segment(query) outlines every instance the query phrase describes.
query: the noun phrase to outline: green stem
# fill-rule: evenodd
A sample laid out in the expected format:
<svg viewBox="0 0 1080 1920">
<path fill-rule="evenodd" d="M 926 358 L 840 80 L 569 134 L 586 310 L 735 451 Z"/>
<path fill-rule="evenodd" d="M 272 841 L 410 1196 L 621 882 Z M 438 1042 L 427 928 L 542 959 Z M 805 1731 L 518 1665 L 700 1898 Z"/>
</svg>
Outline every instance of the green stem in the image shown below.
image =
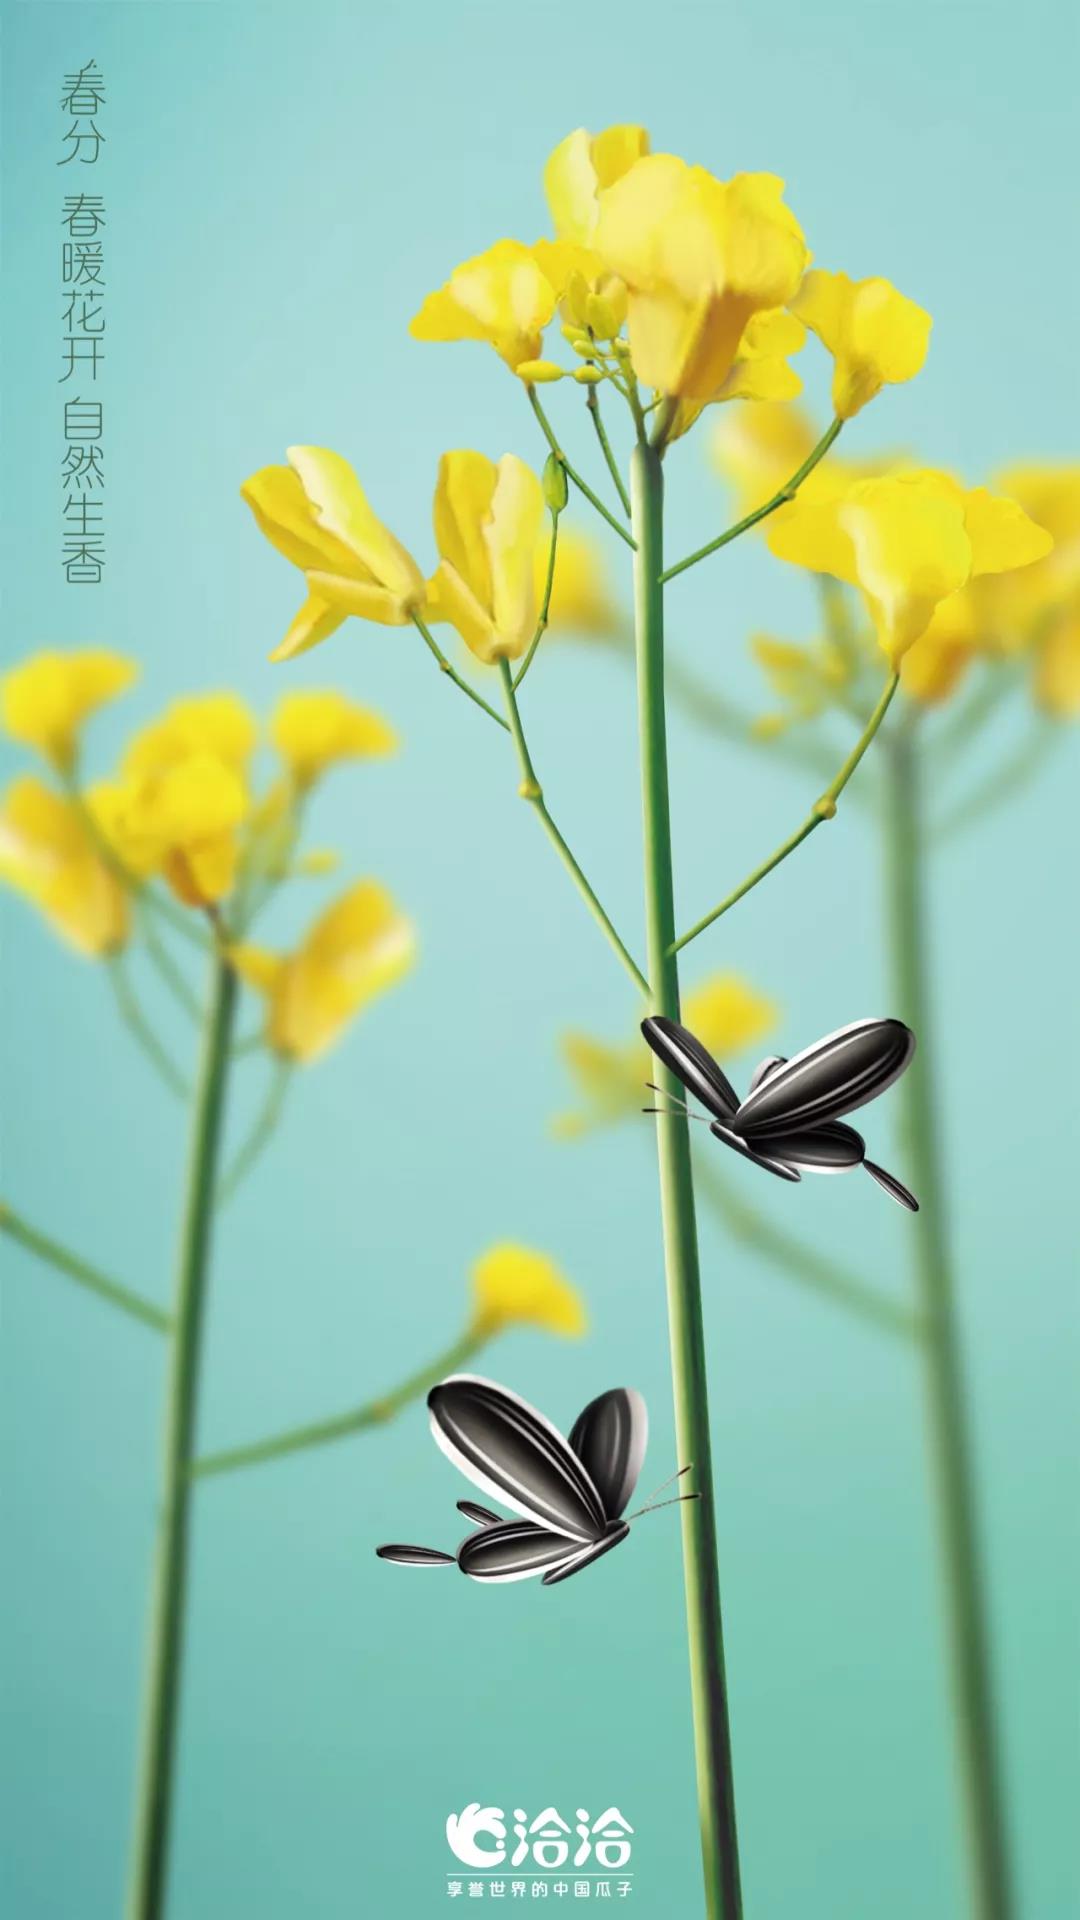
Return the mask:
<svg viewBox="0 0 1080 1920">
<path fill-rule="evenodd" d="M 251 1130 L 219 1184 L 215 1202 L 220 1209 L 227 1204 L 254 1166 L 271 1139 L 279 1123 L 286 1095 L 291 1082 L 292 1063 L 279 1057 L 275 1061 L 265 1101 Z M 236 1058 L 237 1048 L 232 1047 L 232 1056 Z"/>
<path fill-rule="evenodd" d="M 25 1221 L 5 1203 L 0 1203 L 0 1231 L 30 1252 L 94 1294 L 158 1331 L 169 1332 L 172 1323 L 166 1313 L 105 1274 Z"/>
<path fill-rule="evenodd" d="M 730 894 L 674 943 L 672 952 L 679 952 L 755 887 L 823 823 L 835 816 L 839 797 L 856 770 L 882 722 L 899 685 L 899 676 L 895 672 L 889 679 L 859 740 L 839 771 L 799 828 L 791 835 Z"/>
<path fill-rule="evenodd" d="M 542 788 L 535 772 L 523 730 L 509 663 L 503 660 L 500 665 L 510 729 L 516 748 L 522 778 L 518 793 L 532 806 L 592 915 L 641 993 L 649 995 L 648 983 L 624 944 L 547 809 Z"/>
<path fill-rule="evenodd" d="M 630 515 L 630 500 L 608 437 L 601 414 L 597 387 L 593 385 L 587 388 L 587 405 L 606 464 L 626 515 Z"/>
<path fill-rule="evenodd" d="M 807 459 L 792 477 L 771 498 L 715 539 L 667 570 L 662 577 L 663 585 L 713 553 L 726 546 L 794 497 L 800 486 L 825 456 L 839 435 L 844 422 L 835 418 Z"/>
<path fill-rule="evenodd" d="M 184 1642 L 189 1536 L 190 1474 L 197 1409 L 203 1318 L 209 1274 L 214 1189 L 222 1134 L 231 1035 L 237 995 L 237 977 L 221 953 L 215 954 L 204 1021 L 201 1058 L 192 1108 L 189 1157 L 178 1251 L 170 1373 L 162 1441 L 163 1449 L 154 1586 L 149 1632 L 127 1920 L 160 1920 L 164 1913 Z"/>
<path fill-rule="evenodd" d="M 674 1111 L 657 1120 L 660 1197 L 668 1304 L 678 1463 L 694 1466 L 694 1486 L 700 1498 L 682 1504 L 682 1534 L 699 1814 L 708 1920 L 740 1920 L 741 1895 L 723 1642 L 704 1339 L 688 1122 Z M 662 567 L 663 479 L 659 453 L 639 444 L 631 456 L 632 521 L 637 541 L 634 581 L 644 842 L 645 905 L 652 1012 L 679 1019 L 678 963 L 674 953 L 673 885 L 665 712 Z M 673 1095 L 679 1092 L 673 1075 L 657 1065 L 660 1084 Z"/>
<path fill-rule="evenodd" d="M 703 1157 L 697 1162 L 696 1179 L 700 1192 L 732 1233 L 782 1271 L 880 1330 L 916 1343 L 924 1337 L 925 1327 L 920 1315 L 868 1287 L 863 1281 L 776 1226 L 737 1196 L 714 1164 Z"/>
<path fill-rule="evenodd" d="M 143 1012 L 127 974 L 123 957 L 117 953 L 106 961 L 108 977 L 122 1018 L 137 1042 L 146 1054 L 161 1079 L 174 1095 L 182 1099 L 187 1097 L 189 1089 L 183 1076 L 160 1041 Z"/>
<path fill-rule="evenodd" d="M 204 1478 L 328 1444 L 393 1418 L 404 1406 L 468 1361 L 485 1343 L 486 1333 L 471 1328 L 434 1361 L 414 1373 L 389 1393 L 333 1418 L 288 1430 L 249 1445 L 203 1456 L 192 1464 L 191 1476 Z"/>
<path fill-rule="evenodd" d="M 440 669 L 465 696 L 505 730 L 507 723 L 497 712 L 456 670 L 444 654 L 420 615 L 414 612 L 412 616 L 414 624 L 439 665 Z"/>
<path fill-rule="evenodd" d="M 551 517 L 552 526 L 545 583 L 541 606 L 534 634 L 513 684 L 516 692 L 525 678 L 548 624 L 556 564 L 559 523 L 559 513 L 552 510 Z"/>
<path fill-rule="evenodd" d="M 571 464 L 561 448 L 533 387 L 527 385 L 526 389 L 531 405 L 551 449 L 569 479 L 615 532 L 630 546 L 634 548 L 635 542 L 631 534 L 614 516 Z"/>
<path fill-rule="evenodd" d="M 952 1264 L 948 1240 L 937 1100 L 932 1077 L 934 1052 L 923 863 L 925 848 L 915 742 L 901 733 L 891 741 L 887 764 L 891 788 L 885 809 L 889 944 L 894 966 L 894 1011 L 916 1031 L 919 1050 L 899 1089 L 911 1179 L 922 1209 L 911 1237 L 917 1287 L 929 1331 L 925 1345 L 925 1385 L 931 1460 L 936 1496 L 951 1658 L 957 1754 L 966 1819 L 973 1912 L 979 1920 L 1008 1920 L 1012 1913 L 1006 1820 L 992 1691 L 987 1623 L 985 1618 L 969 1429 Z"/>
</svg>

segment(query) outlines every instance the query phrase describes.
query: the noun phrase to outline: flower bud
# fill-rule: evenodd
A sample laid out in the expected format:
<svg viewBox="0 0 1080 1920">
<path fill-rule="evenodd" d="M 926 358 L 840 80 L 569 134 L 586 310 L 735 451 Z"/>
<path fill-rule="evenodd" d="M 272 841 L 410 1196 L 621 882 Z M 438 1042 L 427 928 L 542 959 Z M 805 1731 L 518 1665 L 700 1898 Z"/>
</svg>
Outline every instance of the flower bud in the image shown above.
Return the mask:
<svg viewBox="0 0 1080 1920">
<path fill-rule="evenodd" d="M 579 384 L 596 385 L 606 377 L 603 370 L 593 365 L 584 365 L 574 370 L 572 378 Z"/>
<path fill-rule="evenodd" d="M 565 370 L 549 360 L 537 359 L 520 362 L 514 370 L 520 379 L 528 384 L 551 383 L 564 377 Z"/>
<path fill-rule="evenodd" d="M 551 512 L 556 515 L 562 512 L 566 506 L 568 497 L 568 483 L 563 465 L 552 452 L 547 458 L 542 475 L 542 486 L 545 502 Z"/>
</svg>

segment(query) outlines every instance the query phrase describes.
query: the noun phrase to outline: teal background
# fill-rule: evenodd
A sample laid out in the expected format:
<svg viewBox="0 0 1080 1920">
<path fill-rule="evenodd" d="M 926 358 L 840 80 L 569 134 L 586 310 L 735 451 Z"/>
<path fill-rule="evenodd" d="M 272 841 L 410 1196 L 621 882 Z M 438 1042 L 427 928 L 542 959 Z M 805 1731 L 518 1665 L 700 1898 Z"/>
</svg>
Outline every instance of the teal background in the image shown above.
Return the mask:
<svg viewBox="0 0 1080 1920">
<path fill-rule="evenodd" d="M 388 713 L 406 740 L 397 761 L 337 774 L 318 798 L 311 839 L 341 846 L 348 871 L 384 875 L 419 924 L 423 963 L 296 1091 L 273 1152 L 221 1224 L 206 1342 L 203 1442 L 215 1448 L 345 1407 L 388 1386 L 455 1333 L 472 1258 L 501 1235 L 548 1248 L 588 1294 L 594 1330 L 580 1346 L 515 1332 L 483 1364 L 565 1423 L 602 1386 L 634 1382 L 653 1414 L 646 1488 L 674 1467 L 655 1193 L 646 1122 L 569 1147 L 544 1132 L 568 1093 L 555 1042 L 568 1024 L 620 1038 L 636 1013 L 629 990 L 521 807 L 504 741 L 443 684 L 417 641 L 355 624 L 291 670 L 265 664 L 299 598 L 299 577 L 257 536 L 236 489 L 295 439 L 333 445 L 353 458 L 380 512 L 426 563 L 436 457 L 455 444 L 541 457 L 522 394 L 484 349 L 417 346 L 406 321 L 457 261 L 501 234 L 543 231 L 542 160 L 569 128 L 627 118 L 720 173 L 765 166 L 782 173 L 819 262 L 888 275 L 936 316 L 929 365 L 850 428 L 850 451 L 902 444 L 974 478 L 1017 456 L 1076 456 L 1063 401 L 1075 394 L 1071 10 L 1052 5 L 621 6 L 340 8 L 312 5 L 8 5 L 4 13 L 6 651 L 105 642 L 141 659 L 141 686 L 93 727 L 92 763 L 104 769 L 131 724 L 180 691 L 232 684 L 264 710 L 285 686 L 339 684 Z M 459 1484 L 414 1407 L 391 1428 L 199 1492 L 170 1920 L 434 1915 L 444 1908 L 445 1815 L 469 1802 L 621 1808 L 636 1828 L 634 1910 L 651 1918 L 700 1910 L 677 1522 L 652 1516 L 620 1555 L 556 1593 L 396 1575 L 371 1552 L 388 1535 L 452 1544 Z M 918 1380 L 910 1359 L 725 1241 L 702 1221 L 728 1651 L 747 1911 L 752 1920 L 951 1920 L 965 1905 Z M 1016 1858 L 1024 1920 L 1066 1920 L 1077 1905 L 1075 1107 L 1066 1066 L 1075 1035 L 1075 761 L 1064 751 L 1012 805 L 942 854 L 933 872 L 940 1062 Z M 121 1911 L 162 1383 L 156 1338 L 3 1246 L 4 1912 L 16 1920 L 110 1920 Z M 184 1121 L 114 1022 L 102 979 L 4 900 L 3 1189 L 26 1214 L 160 1301 L 167 1297 Z M 76 171 L 58 172 L 60 74 L 94 55 L 107 74 L 108 332 L 109 580 L 100 590 L 65 588 L 59 571 L 58 205 Z M 686 978 L 733 966 L 780 1002 L 783 1052 L 860 1013 L 886 1011 L 876 841 L 853 809 L 695 948 Z M 554 646 L 529 683 L 529 731 L 552 806 L 615 916 L 640 946 L 638 822 L 630 677 L 607 657 Z M 674 722 L 682 918 L 703 910 L 803 817 L 807 780 Z M 672 589 L 671 640 L 749 704 L 761 698 L 743 646 L 749 630 L 812 631 L 810 584 L 747 543 Z M 912 1225 L 864 1182 L 816 1181 L 778 1194 L 736 1167 L 744 1193 L 900 1295 Z M 724 503 L 694 439 L 674 460 L 672 553 L 721 525 Z M 596 477 L 575 394 L 553 389 L 551 408 Z M 981 750 L 984 768 L 1021 735 L 1017 709 Z M 245 1066 L 233 1120 L 255 1109 L 262 1068 Z M 884 1160 L 895 1115 L 885 1103 L 870 1130 Z M 315 894 L 296 897 L 273 931 L 287 938 Z M 825 361 L 808 348 L 802 370 L 823 400 Z"/>
</svg>

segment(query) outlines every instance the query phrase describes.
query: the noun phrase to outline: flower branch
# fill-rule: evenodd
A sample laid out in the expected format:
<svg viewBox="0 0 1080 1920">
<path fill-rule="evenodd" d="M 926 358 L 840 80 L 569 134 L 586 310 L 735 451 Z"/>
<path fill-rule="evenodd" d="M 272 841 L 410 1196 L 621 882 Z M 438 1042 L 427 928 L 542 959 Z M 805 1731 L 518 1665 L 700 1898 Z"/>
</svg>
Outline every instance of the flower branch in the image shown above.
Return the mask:
<svg viewBox="0 0 1080 1920">
<path fill-rule="evenodd" d="M 526 388 L 530 403 L 552 452 L 567 476 L 598 513 L 629 547 L 634 548 L 636 544 L 632 535 L 610 511 L 568 460 L 559 443 L 533 386 L 529 384 Z"/>
<path fill-rule="evenodd" d="M 691 554 L 664 572 L 661 577 L 661 585 L 667 583 L 702 560 L 721 549 L 758 524 L 784 504 L 793 499 L 803 483 L 829 451 L 842 429 L 843 421 L 836 417 L 804 463 L 773 496 L 711 542 Z"/>
<path fill-rule="evenodd" d="M 799 828 L 780 845 L 746 880 L 673 944 L 672 953 L 679 952 L 724 914 L 779 865 L 823 823 L 835 817 L 838 799 L 854 773 L 884 719 L 899 684 L 899 675 L 895 671 L 890 677 L 860 739 L 834 779 Z"/>
<path fill-rule="evenodd" d="M 168 1314 L 28 1223 L 8 1205 L 0 1202 L 0 1231 L 32 1254 L 84 1288 L 123 1312 L 160 1332 L 169 1332 L 173 1323 Z"/>
</svg>

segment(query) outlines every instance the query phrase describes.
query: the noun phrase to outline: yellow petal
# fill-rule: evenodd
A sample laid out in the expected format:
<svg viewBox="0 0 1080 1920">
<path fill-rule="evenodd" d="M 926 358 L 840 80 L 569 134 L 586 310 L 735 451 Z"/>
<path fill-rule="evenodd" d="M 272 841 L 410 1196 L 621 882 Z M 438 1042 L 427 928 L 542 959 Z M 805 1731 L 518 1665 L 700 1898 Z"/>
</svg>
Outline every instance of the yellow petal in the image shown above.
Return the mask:
<svg viewBox="0 0 1080 1920">
<path fill-rule="evenodd" d="M 276 706 L 270 724 L 270 738 L 298 783 L 305 785 L 330 766 L 343 759 L 381 757 L 396 751 L 398 742 L 395 732 L 379 714 L 354 702 L 336 690 L 305 689 L 284 695 Z"/>
<path fill-rule="evenodd" d="M 269 656 L 270 661 L 275 663 L 295 658 L 330 637 L 343 623 L 348 610 L 333 604 L 313 589 L 293 620 L 284 638 Z"/>
<path fill-rule="evenodd" d="M 972 570 L 974 574 L 1001 573 L 1024 567 L 1047 556 L 1055 545 L 1052 535 L 1034 522 L 1015 500 L 992 494 L 986 488 L 977 488 L 964 493 L 965 524 L 972 549 Z"/>
<path fill-rule="evenodd" d="M 491 609 L 493 596 L 490 555 L 484 532 L 490 513 L 498 476 L 494 462 L 478 451 L 462 449 L 444 453 L 439 465 L 433 512 L 436 542 L 442 561 L 447 561 L 483 608 Z"/>
<path fill-rule="evenodd" d="M 241 486 L 241 495 L 251 508 L 261 531 L 284 556 L 301 569 L 318 568 L 348 572 L 357 558 L 345 543 L 335 538 L 318 520 L 298 473 L 288 466 L 270 466 L 256 472 Z"/>
<path fill-rule="evenodd" d="M 646 130 L 640 126 L 616 124 L 593 138 L 581 127 L 556 146 L 544 169 L 544 189 L 556 233 L 559 238 L 585 247 L 591 243 L 599 216 L 599 193 L 614 184 L 634 162 L 648 152 L 649 142 Z"/>
<path fill-rule="evenodd" d="M 81 727 L 94 711 L 126 689 L 137 675 L 136 664 L 106 649 L 86 649 L 67 653 L 52 651 L 39 652 L 10 670 L 0 682 L 0 720 L 10 736 L 36 748 L 57 765 L 68 769 L 74 759 Z"/>
<path fill-rule="evenodd" d="M 915 376 L 925 361 L 932 322 L 930 315 L 880 277 L 854 283 L 844 274 L 815 269 L 807 273 L 792 306 L 796 314 L 815 332 L 834 357 L 833 406 L 838 418 L 850 418 L 880 391 L 882 384 L 904 382 Z"/>
<path fill-rule="evenodd" d="M 487 1334 L 515 1324 L 531 1324 L 565 1337 L 578 1337 L 586 1331 L 587 1319 L 582 1298 L 551 1259 L 525 1246 L 502 1242 L 488 1250 L 475 1264 L 472 1275 L 473 1325 Z"/>
<path fill-rule="evenodd" d="M 496 660 L 494 624 L 491 615 L 480 603 L 456 570 L 447 562 L 442 562 L 429 584 L 429 600 L 435 600 L 440 618 L 452 624 L 475 657 L 488 666 Z"/>
<path fill-rule="evenodd" d="M 324 605 L 335 618 L 330 630 L 338 624 L 341 616 L 350 614 L 375 624 L 387 626 L 408 625 L 414 610 L 418 611 L 423 604 L 424 585 L 422 581 L 419 596 L 412 596 L 406 605 L 396 593 L 385 587 L 366 583 L 356 578 L 329 574 L 313 570 L 306 577 L 314 599 Z M 322 619 L 317 619 L 301 647 L 292 639 L 290 657 L 307 649 L 324 637 Z M 286 641 L 271 657 L 276 660 L 285 657 L 284 648 L 291 638 L 287 634 Z"/>
<path fill-rule="evenodd" d="M 515 240 L 503 240 L 457 267 L 443 290 L 427 299 L 409 327 L 413 337 L 429 340 L 481 339 L 490 343 L 511 368 L 539 357 L 543 332 L 553 315 L 557 301 L 557 291 L 530 249 Z"/>
<path fill-rule="evenodd" d="M 227 957 L 234 970 L 243 981 L 265 997 L 271 997 L 280 982 L 285 962 L 282 956 L 254 943 L 243 943 L 229 947 Z"/>
<path fill-rule="evenodd" d="M 404 976 L 415 959 L 415 935 L 386 890 L 373 881 L 358 882 L 317 920 L 298 951 L 287 961 L 272 998 L 269 1037 L 279 1052 L 300 1062 L 309 1062 L 330 1047 L 361 1008 Z"/>
<path fill-rule="evenodd" d="M 22 777 L 11 785 L 0 808 L 0 878 L 35 904 L 62 937 L 78 951 L 90 957 L 100 957 L 120 950 L 130 933 L 130 913 L 125 892 L 100 855 L 76 806 L 30 775 Z"/>
<path fill-rule="evenodd" d="M 137 776 L 166 768 L 197 753 L 205 753 L 242 772 L 258 742 L 258 724 L 253 714 L 239 696 L 230 691 L 217 691 L 174 700 L 161 715 L 131 737 L 123 761 L 126 775 Z"/>
<path fill-rule="evenodd" d="M 512 660 L 524 654 L 535 632 L 538 608 L 534 577 L 534 555 L 544 517 L 542 484 L 529 467 L 514 454 L 506 454 L 497 464 L 497 480 L 484 533 L 490 560 L 493 595 L 494 657 Z"/>
<path fill-rule="evenodd" d="M 1080 610 L 1072 608 L 1055 622 L 1039 651 L 1035 683 L 1036 696 L 1041 705 L 1057 719 L 1070 719 L 1080 715 Z"/>
<path fill-rule="evenodd" d="M 396 597 L 406 609 L 423 601 L 423 577 L 411 556 L 374 514 L 351 466 L 344 458 L 328 449 L 295 445 L 287 450 L 289 461 L 299 477 L 318 523 L 353 554 L 369 572 L 372 580 Z M 335 572 L 332 566 L 321 570 Z"/>
</svg>

